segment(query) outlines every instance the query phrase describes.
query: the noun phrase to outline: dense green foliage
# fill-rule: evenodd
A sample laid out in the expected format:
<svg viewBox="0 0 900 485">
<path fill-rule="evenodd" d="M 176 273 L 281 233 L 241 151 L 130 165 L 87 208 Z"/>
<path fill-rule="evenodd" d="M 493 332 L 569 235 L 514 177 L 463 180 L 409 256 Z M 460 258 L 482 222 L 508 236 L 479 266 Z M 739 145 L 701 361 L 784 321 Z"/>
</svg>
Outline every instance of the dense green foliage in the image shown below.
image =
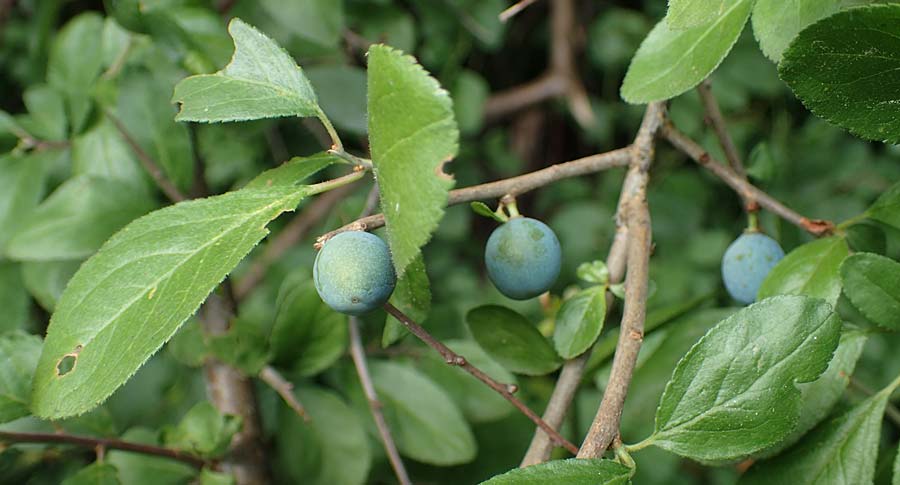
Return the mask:
<svg viewBox="0 0 900 485">
<path fill-rule="evenodd" d="M 237 0 L 94 1 L 24 0 L 0 3 L 0 405 L 0 484 L 223 484 L 235 482 L 229 463 L 259 455 L 272 482 L 355 485 L 397 482 L 348 348 L 359 327 L 374 392 L 414 483 L 588 484 L 900 483 L 899 431 L 892 395 L 900 380 L 900 149 L 900 4 L 891 1 L 817 0 L 540 1 L 502 23 L 503 0 Z M 531 253 L 509 282 L 487 276 L 499 260 L 484 251 L 492 232 L 510 231 L 495 194 L 476 202 L 452 190 L 518 175 L 631 144 L 645 108 L 629 103 L 667 102 L 667 119 L 719 161 L 727 160 L 695 87 L 708 78 L 751 183 L 810 220 L 835 221 L 834 231 L 817 238 L 765 209 L 747 219 L 742 197 L 658 136 L 646 194 L 652 221 L 649 295 L 636 302 L 604 260 L 624 215 L 616 211 L 626 167 L 581 174 L 517 193 L 514 208 L 543 222 L 541 248 L 560 251 L 559 260 Z M 611 381 L 613 355 L 620 338 L 642 341 L 621 420 L 623 446 L 599 459 L 577 460 L 558 447 L 548 463 L 517 469 L 536 427 L 498 393 L 453 364 L 471 363 L 541 414 L 565 363 L 593 349 L 561 434 L 579 446 Z M 723 282 L 722 257 L 748 225 L 769 235 L 788 255 L 758 274 L 730 267 L 724 279 L 752 283 L 756 303 L 737 309 Z M 450 362 L 408 334 L 404 324 L 378 307 L 389 301 L 464 359 Z M 558 91 L 508 111 L 500 93 L 537 79 Z M 328 300 L 372 284 L 347 281 L 368 270 L 379 288 L 362 310 Z M 619 332 L 623 297 L 647 312 L 643 335 Z M 218 379 L 247 383 L 252 402 L 223 406 Z M 373 211 L 384 215 L 343 229 L 374 230 L 377 236 L 343 232 L 315 248 L 316 239 Z M 145 452 L 83 445 L 121 439 Z M 533 236 L 526 231 L 501 245 L 520 247 Z M 82 437 L 80 446 L 58 446 L 59 436 Z M 326 253 L 342 240 L 353 242 L 335 257 Z M 557 52 L 574 44 L 572 66 Z M 357 240 L 378 240 L 378 257 Z M 360 316 L 358 328 L 332 308 Z M 277 391 L 303 403 L 300 414 Z M 569 19 L 559 19 L 561 5 L 574 6 Z M 569 22 L 563 40 L 552 25 Z"/>
</svg>

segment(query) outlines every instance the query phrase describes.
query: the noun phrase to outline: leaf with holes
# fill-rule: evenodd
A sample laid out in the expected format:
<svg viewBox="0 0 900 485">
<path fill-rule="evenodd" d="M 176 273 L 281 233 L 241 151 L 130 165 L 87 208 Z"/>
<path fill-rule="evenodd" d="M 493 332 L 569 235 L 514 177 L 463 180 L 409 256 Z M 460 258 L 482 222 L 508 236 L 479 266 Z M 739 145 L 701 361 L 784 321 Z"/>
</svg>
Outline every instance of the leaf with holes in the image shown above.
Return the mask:
<svg viewBox="0 0 900 485">
<path fill-rule="evenodd" d="M 28 403 L 32 377 L 40 355 L 42 343 L 39 337 L 20 331 L 11 331 L 0 336 L 0 424 L 29 415 Z"/>
<path fill-rule="evenodd" d="M 621 98 L 630 103 L 644 103 L 672 98 L 695 86 L 712 73 L 727 55 L 738 38 L 748 18 L 752 4 L 752 0 L 736 0 L 711 22 L 684 30 L 672 30 L 666 19 L 661 20 L 645 39 L 632 60 L 621 89 Z"/>
<path fill-rule="evenodd" d="M 373 45 L 368 51 L 368 122 L 372 159 L 381 194 L 381 207 L 385 217 L 388 240 L 397 274 L 401 276 L 431 237 L 444 213 L 449 191 L 454 184 L 453 179 L 442 172 L 443 164 L 456 156 L 459 135 L 449 94 L 412 58 L 384 45 Z"/>
<path fill-rule="evenodd" d="M 648 442 L 677 454 L 701 461 L 728 461 L 745 457 L 775 445 L 791 433 L 802 407 L 801 393 L 795 384 L 814 381 L 825 371 L 839 340 L 841 322 L 828 304 L 821 300 L 800 296 L 777 296 L 755 303 L 717 324 L 679 362 L 663 395 L 656 416 L 655 430 Z M 717 446 L 709 447 L 712 439 Z"/>
<path fill-rule="evenodd" d="M 863 138 L 892 143 L 900 143 L 900 124 L 896 123 L 900 94 L 900 77 L 896 74 L 900 66 L 900 4 L 866 6 L 841 11 L 806 28 L 792 41 L 779 65 L 779 74 L 808 109 L 817 115 Z"/>
<path fill-rule="evenodd" d="M 322 116 L 314 90 L 302 70 L 285 50 L 276 44 L 273 40 L 238 18 L 233 18 L 228 29 L 235 43 L 235 51 L 230 63 L 222 70 L 214 74 L 192 76 L 183 80 L 175 86 L 173 101 L 181 104 L 181 109 L 176 119 L 180 121 L 219 122 L 290 116 Z"/>
<path fill-rule="evenodd" d="M 799 294 L 824 299 L 834 307 L 841 292 L 841 285 L 839 267 L 850 252 L 845 239 L 839 235 L 812 241 L 793 250 L 773 268 L 764 281 L 758 293 L 758 300 L 781 294 Z"/>
<path fill-rule="evenodd" d="M 895 330 L 900 330 L 900 263 L 884 256 L 871 253 L 858 253 L 846 258 L 840 269 L 846 296 L 855 307 L 869 320 L 883 327 Z"/>
<path fill-rule="evenodd" d="M 51 319 L 44 348 L 35 374 L 31 406 L 34 413 L 45 418 L 55 419 L 80 414 L 93 408 L 131 377 L 138 368 L 169 339 L 221 281 L 268 232 L 265 225 L 284 211 L 293 210 L 305 194 L 305 188 L 290 189 L 241 190 L 210 198 L 180 203 L 154 212 L 134 221 L 116 234 L 77 271 L 62 295 Z"/>
<path fill-rule="evenodd" d="M 508 472 L 481 483 L 481 485 L 541 485 L 552 483 L 571 485 L 625 485 L 629 483 L 633 471 L 625 466 L 614 461 L 601 459 L 569 459 L 565 460 L 556 460 L 527 467 L 514 469 Z"/>
</svg>

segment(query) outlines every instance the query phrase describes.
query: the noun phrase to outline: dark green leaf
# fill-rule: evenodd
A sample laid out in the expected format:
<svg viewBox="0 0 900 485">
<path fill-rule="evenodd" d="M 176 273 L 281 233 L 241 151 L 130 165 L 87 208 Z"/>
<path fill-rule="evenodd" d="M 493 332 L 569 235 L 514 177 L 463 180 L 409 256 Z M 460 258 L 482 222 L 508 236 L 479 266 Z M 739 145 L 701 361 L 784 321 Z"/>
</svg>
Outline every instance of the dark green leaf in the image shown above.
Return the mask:
<svg viewBox="0 0 900 485">
<path fill-rule="evenodd" d="M 91 175 L 110 178 L 123 179 L 135 185 L 144 179 L 144 170 L 139 165 L 131 149 L 124 140 L 112 122 L 105 118 L 92 128 L 72 141 L 72 152 L 73 175 Z"/>
<path fill-rule="evenodd" d="M 596 286 L 583 290 L 564 302 L 557 313 L 554 332 L 554 345 L 558 354 L 565 359 L 570 359 L 579 355 L 592 346 L 602 330 L 606 313 L 606 286 Z"/>
<path fill-rule="evenodd" d="M 61 485 L 120 485 L 118 470 L 114 465 L 104 463 L 96 462 L 80 470 L 75 474 L 65 479 Z"/>
<path fill-rule="evenodd" d="M 28 221 L 28 217 L 43 196 L 46 176 L 48 169 L 53 161 L 54 155 L 46 153 L 40 153 L 19 157 L 0 155 L 0 225 L 3 229 L 0 233 L 0 252 L 5 253 L 8 240 Z"/>
<path fill-rule="evenodd" d="M 249 375 L 257 375 L 272 358 L 267 345 L 267 341 L 260 328 L 252 322 L 239 318 L 233 320 L 227 333 L 211 336 L 208 341 L 208 349 L 221 361 L 227 363 Z"/>
<path fill-rule="evenodd" d="M 241 417 L 232 415 L 222 415 L 210 402 L 202 401 L 190 409 L 177 426 L 165 428 L 163 432 L 164 440 L 167 446 L 198 454 L 202 456 L 215 457 L 227 451 L 233 435 L 241 429 Z"/>
<path fill-rule="evenodd" d="M 413 58 L 383 45 L 374 45 L 368 51 L 368 123 L 372 158 L 381 194 L 381 207 L 385 217 L 388 240 L 397 274 L 401 276 L 419 253 L 422 246 L 427 243 L 443 215 L 453 180 L 442 171 L 443 164 L 455 157 L 458 147 L 458 132 L 449 95 Z"/>
<path fill-rule="evenodd" d="M 30 301 L 23 282 L 23 270 L 22 265 L 7 261 L 0 261 L 0 308 L 3 312 L 3 317 L 0 321 L 0 335 L 7 331 L 21 329 L 29 319 Z"/>
<path fill-rule="evenodd" d="M 480 485 L 543 485 L 547 484 L 584 485 L 622 485 L 629 484 L 632 470 L 614 461 L 599 459 L 570 459 L 566 460 L 556 460 L 523 468 L 514 469 L 484 482 Z"/>
<path fill-rule="evenodd" d="M 756 463 L 742 478 L 740 485 L 764 484 L 769 485 L 812 485 L 816 484 L 851 485 L 872 483 L 878 451 L 882 417 L 886 404 L 895 385 L 886 389 L 820 425 L 794 447 L 772 459 Z"/>
<path fill-rule="evenodd" d="M 880 254 L 884 254 L 887 249 L 887 239 L 884 230 L 876 223 L 870 221 L 851 225 L 847 230 L 847 242 L 851 249 L 857 252 L 868 252 Z"/>
<path fill-rule="evenodd" d="M 408 267 L 406 273 L 398 279 L 395 289 L 389 302 L 399 309 L 419 324 L 423 324 L 427 318 L 431 308 L 431 297 L 430 284 L 423 259 L 420 254 Z M 386 347 L 394 343 L 407 333 L 403 324 L 391 315 L 387 315 L 382 338 L 382 346 Z"/>
<path fill-rule="evenodd" d="M 374 362 L 371 367 L 373 381 L 379 397 L 384 405 L 385 417 L 401 452 L 410 458 L 433 465 L 446 466 L 469 462 L 476 457 L 477 446 L 471 431 L 453 400 L 442 389 L 412 367 L 388 362 Z"/>
<path fill-rule="evenodd" d="M 900 263 L 886 257 L 871 253 L 857 253 L 847 258 L 841 266 L 840 271 L 846 295 L 850 302 L 869 320 L 881 326 L 895 330 L 900 330 Z"/>
<path fill-rule="evenodd" d="M 199 323 L 200 322 L 190 320 L 180 328 L 168 343 L 167 348 L 176 360 L 185 365 L 192 367 L 199 367 L 204 363 L 209 353 L 204 332 Z"/>
<path fill-rule="evenodd" d="M 684 30 L 671 30 L 666 18 L 659 22 L 646 38 L 632 60 L 621 89 L 621 98 L 630 103 L 644 103 L 672 98 L 699 84 L 721 63 L 737 40 L 747 20 L 753 2 L 749 0 L 734 0 L 711 22 Z"/>
<path fill-rule="evenodd" d="M 285 407 L 281 407 L 280 422 L 283 427 L 277 435 L 279 461 L 292 483 L 302 483 L 312 485 L 361 485 L 366 482 L 372 460 L 369 441 L 362 423 L 352 409 L 334 393 L 320 388 L 302 387 L 295 393 L 306 409 L 311 419 L 307 423 L 292 410 Z"/>
<path fill-rule="evenodd" d="M 483 77 L 474 71 L 464 70 L 457 78 L 452 90 L 454 112 L 461 132 L 465 134 L 475 134 L 482 129 L 484 119 L 484 109 L 486 101 L 490 93 L 490 87 Z"/>
<path fill-rule="evenodd" d="M 722 321 L 697 343 L 679 363 L 662 397 L 656 418 L 655 432 L 649 439 L 651 443 L 680 455 L 703 461 L 727 461 L 747 456 L 780 442 L 790 433 L 801 409 L 801 393 L 795 384 L 813 381 L 824 372 L 838 343 L 841 323 L 828 304 L 821 300 L 798 296 L 777 296 L 755 303 Z M 710 440 L 715 440 L 716 447 L 708 446 Z"/>
<path fill-rule="evenodd" d="M 206 199 L 183 202 L 152 213 L 133 222 L 110 239 L 73 277 L 59 301 L 49 327 L 47 339 L 35 377 L 32 410 L 40 416 L 57 418 L 80 414 L 96 406 L 127 380 L 195 311 L 213 289 L 267 233 L 266 224 L 284 211 L 293 210 L 304 195 L 303 187 L 295 189 L 242 190 Z M 60 364 L 73 365 L 63 376 Z"/>
<path fill-rule="evenodd" d="M 529 375 L 544 375 L 557 369 L 563 363 L 546 338 L 525 317 L 510 309 L 495 305 L 487 305 L 470 310 L 466 317 L 469 328 L 475 339 L 484 350 L 495 360 L 506 368 L 514 372 Z"/>
<path fill-rule="evenodd" d="M 816 240 L 794 249 L 771 270 L 759 290 L 757 298 L 761 300 L 770 296 L 785 294 L 804 295 L 817 298 L 822 298 L 834 307 L 841 292 L 840 265 L 850 252 L 845 239 L 839 235 Z"/>
<path fill-rule="evenodd" d="M 817 115 L 864 138 L 892 143 L 900 143 L 900 126 L 896 122 L 897 105 L 900 101 L 900 78 L 895 73 L 900 67 L 900 4 L 866 6 L 841 11 L 806 28 L 791 42 L 779 66 L 779 74 L 809 109 Z"/>
<path fill-rule="evenodd" d="M 81 260 L 69 261 L 29 262 L 21 263 L 23 282 L 28 291 L 46 311 L 52 312 L 65 287 L 82 263 Z"/>
<path fill-rule="evenodd" d="M 92 254 L 114 233 L 128 223 L 152 210 L 157 204 L 144 191 L 125 181 L 91 176 L 81 176 L 70 179 L 63 184 L 33 211 L 28 221 L 8 243 L 7 253 L 12 259 L 35 261 L 82 259 Z"/>
<path fill-rule="evenodd" d="M 765 55 L 777 63 L 781 60 L 783 52 L 798 33 L 806 27 L 820 19 L 832 14 L 841 8 L 843 0 L 757 0 L 752 13 L 752 23 L 754 32 Z"/>
<path fill-rule="evenodd" d="M 223 70 L 211 75 L 198 75 L 187 78 L 176 85 L 173 100 L 181 104 L 181 109 L 176 118 L 180 121 L 214 122 L 233 121 L 289 116 L 316 116 L 320 113 L 314 90 L 302 70 L 288 54 L 270 38 L 236 17 L 229 23 L 229 32 L 235 43 L 235 52 L 230 63 Z"/>
<path fill-rule="evenodd" d="M 189 465 L 166 458 L 134 453 L 126 451 L 110 450 L 107 453 L 107 461 L 118 468 L 121 481 L 127 485 L 183 485 L 196 475 L 195 469 Z M 145 428 L 131 428 L 121 436 L 123 440 L 157 446 L 161 445 L 157 438 L 158 433 Z"/>
<path fill-rule="evenodd" d="M 319 299 L 307 267 L 290 274 L 282 284 L 276 303 L 276 317 L 270 340 L 270 345 L 274 354 L 275 361 L 292 368 L 294 372 L 303 376 L 314 375 L 329 367 L 346 352 L 348 340 L 347 316 L 334 311 Z"/>
<path fill-rule="evenodd" d="M 92 87 L 102 68 L 102 42 L 103 18 L 95 12 L 88 12 L 77 16 L 68 22 L 56 37 L 50 51 L 47 75 L 48 83 L 66 94 L 68 110 L 73 132 L 79 132 L 89 113 L 91 106 L 90 96 Z"/>
<path fill-rule="evenodd" d="M 344 65 L 321 65 L 309 68 L 306 73 L 318 96 L 320 106 L 337 127 L 357 135 L 365 135 L 367 131 L 366 98 L 367 79 L 365 70 L 354 66 Z M 330 4 L 338 4 L 341 2 L 326 2 Z"/>
<path fill-rule="evenodd" d="M 895 228 L 900 230 L 900 181 L 885 191 L 867 211 L 866 214 L 873 219 L 877 220 Z"/>
<path fill-rule="evenodd" d="M 0 423 L 11 421 L 29 414 L 28 408 L 32 377 L 40 354 L 42 343 L 39 337 L 27 334 L 21 331 L 12 331 L 0 335 Z"/>
</svg>

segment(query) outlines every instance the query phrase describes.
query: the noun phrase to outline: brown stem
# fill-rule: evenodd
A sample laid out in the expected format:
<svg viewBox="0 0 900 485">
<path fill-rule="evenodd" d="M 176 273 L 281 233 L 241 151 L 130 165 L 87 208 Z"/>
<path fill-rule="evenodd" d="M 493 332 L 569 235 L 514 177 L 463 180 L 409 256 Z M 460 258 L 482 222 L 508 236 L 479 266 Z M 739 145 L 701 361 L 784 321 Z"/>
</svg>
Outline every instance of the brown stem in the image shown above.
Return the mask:
<svg viewBox="0 0 900 485">
<path fill-rule="evenodd" d="M 351 316 L 348 320 L 351 356 L 369 405 L 370 410 L 392 467 L 400 485 L 408 485 L 412 484 L 386 421 L 382 410 L 383 406 L 378 398 L 367 364 L 359 329 L 357 317 Z"/>
<path fill-rule="evenodd" d="M 182 462 L 197 468 L 201 468 L 210 463 L 200 457 L 180 450 L 108 438 L 102 438 L 52 433 L 35 433 L 0 431 L 0 441 L 12 443 L 34 443 L 67 444 L 96 449 L 112 449 L 168 458 Z"/>
<path fill-rule="evenodd" d="M 665 105 L 661 103 L 651 103 L 646 110 L 642 124 L 633 146 L 634 152 L 629 174 L 623 188 L 620 205 L 624 212 L 620 217 L 624 222 L 628 234 L 626 263 L 625 300 L 619 338 L 606 390 L 591 427 L 577 456 L 581 458 L 600 458 L 618 435 L 623 407 L 642 342 L 647 298 L 649 259 L 651 244 L 651 223 L 646 194 L 649 177 L 649 169 L 654 157 L 654 139 L 665 117 Z"/>
<path fill-rule="evenodd" d="M 170 200 L 174 202 L 180 202 L 186 200 L 186 196 L 168 179 L 161 168 L 152 157 L 148 155 L 129 132 L 122 122 L 115 116 L 107 110 L 106 115 L 113 123 L 123 138 L 138 158 L 145 169 L 157 185 Z"/>
<path fill-rule="evenodd" d="M 748 182 L 727 166 L 714 159 L 698 144 L 676 128 L 670 121 L 666 121 L 661 129 L 661 133 L 673 146 L 687 155 L 722 180 L 743 198 L 755 200 L 762 207 L 817 237 L 832 234 L 835 225 L 830 221 L 809 219 L 801 215 L 782 204 L 782 203 Z"/>
<path fill-rule="evenodd" d="M 292 383 L 283 377 L 277 370 L 270 366 L 266 366 L 259 372 L 259 378 L 279 394 L 288 406 L 307 422 L 311 421 L 311 418 L 293 392 L 294 387 Z"/>
<path fill-rule="evenodd" d="M 386 303 L 384 307 L 387 312 L 402 322 L 407 329 L 427 345 L 439 353 L 448 365 L 458 366 L 482 382 L 502 396 L 537 425 L 551 436 L 555 443 L 573 453 L 577 452 L 577 447 L 563 437 L 521 401 L 512 394 L 518 389 L 515 385 L 506 385 L 498 382 L 470 363 L 462 356 L 454 352 L 432 336 L 422 327 L 390 303 Z"/>
<path fill-rule="evenodd" d="M 626 166 L 630 157 L 630 148 L 627 147 L 558 164 L 533 172 L 510 178 L 450 191 L 447 205 L 452 205 L 479 200 L 497 198 L 507 194 L 518 195 L 560 180 L 601 171 L 613 168 Z M 319 244 L 338 233 L 350 230 L 369 230 L 384 226 L 385 221 L 382 213 L 361 218 L 338 229 L 325 234 L 319 238 Z"/>
</svg>

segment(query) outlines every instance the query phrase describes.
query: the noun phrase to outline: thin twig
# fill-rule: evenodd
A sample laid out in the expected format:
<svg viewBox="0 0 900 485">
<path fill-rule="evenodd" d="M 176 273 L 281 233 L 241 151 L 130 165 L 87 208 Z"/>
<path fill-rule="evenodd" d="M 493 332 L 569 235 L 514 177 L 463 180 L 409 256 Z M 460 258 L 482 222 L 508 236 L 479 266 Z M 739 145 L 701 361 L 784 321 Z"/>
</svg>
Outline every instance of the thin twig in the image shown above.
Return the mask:
<svg viewBox="0 0 900 485">
<path fill-rule="evenodd" d="M 497 198 L 507 194 L 514 195 L 519 195 L 559 180 L 597 172 L 613 168 L 626 166 L 630 158 L 630 148 L 627 147 L 550 166 L 540 170 L 510 178 L 450 191 L 447 205 L 452 205 L 479 200 Z M 369 230 L 384 226 L 385 221 L 382 213 L 361 218 L 338 229 L 325 234 L 319 238 L 319 244 L 338 233 L 350 230 Z"/>
<path fill-rule="evenodd" d="M 835 225 L 830 221 L 809 219 L 790 209 L 774 198 L 745 180 L 730 168 L 715 159 L 698 144 L 676 128 L 671 121 L 667 121 L 662 127 L 660 132 L 673 146 L 687 155 L 722 180 L 743 198 L 755 200 L 760 206 L 817 237 L 832 234 Z"/>
<path fill-rule="evenodd" d="M 383 414 L 382 405 L 378 398 L 367 364 L 360 334 L 357 317 L 351 316 L 348 320 L 350 339 L 350 345 L 351 355 L 370 408 L 374 420 L 386 452 L 399 483 L 403 485 L 411 485 L 411 481 L 406 470 Z"/>
<path fill-rule="evenodd" d="M 536 2 L 536 0 L 521 0 L 507 8 L 499 14 L 499 18 L 502 22 L 506 22 L 513 17 L 532 4 Z"/>
<path fill-rule="evenodd" d="M 107 449 L 112 449 L 168 458 L 182 462 L 199 469 L 210 463 L 198 456 L 180 450 L 110 438 L 101 438 L 53 433 L 35 433 L 0 431 L 0 442 L 17 443 L 34 443 L 67 444 L 96 449 L 100 448 Z"/>
<path fill-rule="evenodd" d="M 518 389 L 515 385 L 499 383 L 481 370 L 470 363 L 462 356 L 454 352 L 432 336 L 422 327 L 390 303 L 386 303 L 384 307 L 387 312 L 402 322 L 407 329 L 427 345 L 438 352 L 448 365 L 458 366 L 482 382 L 502 396 L 536 424 L 549 434 L 556 443 L 574 454 L 578 450 L 576 446 L 563 437 L 540 417 L 512 394 Z"/>
<path fill-rule="evenodd" d="M 106 115 L 113 123 L 123 138 L 138 158 L 145 169 L 149 174 L 156 184 L 171 201 L 176 202 L 180 202 L 188 199 L 180 191 L 166 176 L 161 168 L 152 157 L 148 155 L 128 131 L 122 122 L 115 116 L 107 110 Z"/>
<path fill-rule="evenodd" d="M 625 282 L 625 300 L 619 340 L 613 361 L 609 380 L 596 416 L 577 456 L 581 458 L 600 458 L 619 433 L 619 427 L 623 408 L 642 342 L 647 299 L 649 259 L 651 247 L 651 223 L 646 194 L 649 177 L 649 169 L 654 157 L 654 142 L 656 134 L 665 119 L 665 104 L 652 102 L 647 109 L 633 147 L 634 152 L 631 166 L 629 170 L 628 184 L 624 184 L 620 204 L 624 211 L 623 217 L 628 234 L 626 265 L 627 275 Z"/>
<path fill-rule="evenodd" d="M 718 103 L 712 92 L 710 79 L 706 78 L 697 88 L 705 112 L 707 121 L 712 127 L 727 159 L 733 171 L 746 181 L 747 179 L 747 174 L 739 154 L 732 138 L 729 133 L 723 116 Z M 748 213 L 757 211 L 759 207 L 753 199 L 743 199 L 745 209 Z"/>
<path fill-rule="evenodd" d="M 259 372 L 259 378 L 279 394 L 288 406 L 292 409 L 302 418 L 307 422 L 311 421 L 311 418 L 293 392 L 294 387 L 292 383 L 283 377 L 277 370 L 270 366 L 266 366 Z"/>
</svg>

